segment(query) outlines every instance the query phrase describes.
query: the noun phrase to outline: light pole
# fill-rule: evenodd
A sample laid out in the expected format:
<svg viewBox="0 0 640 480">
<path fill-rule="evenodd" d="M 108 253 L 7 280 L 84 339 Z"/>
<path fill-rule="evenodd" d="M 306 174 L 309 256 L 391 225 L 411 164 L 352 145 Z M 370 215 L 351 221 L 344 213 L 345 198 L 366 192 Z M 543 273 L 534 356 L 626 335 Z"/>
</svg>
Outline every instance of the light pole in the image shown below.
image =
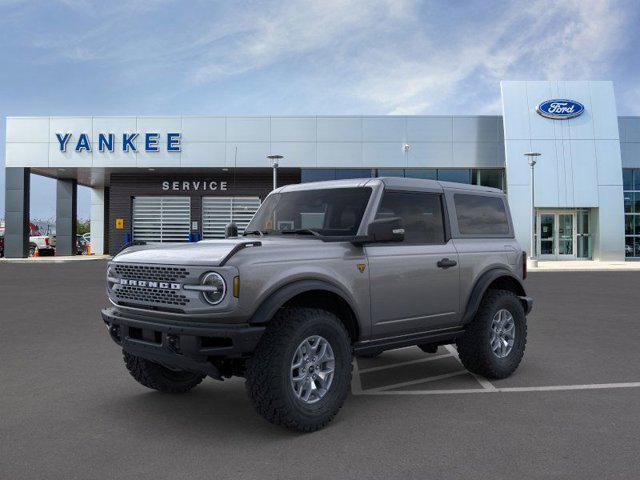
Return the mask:
<svg viewBox="0 0 640 480">
<path fill-rule="evenodd" d="M 406 168 L 408 165 L 408 154 L 410 149 L 410 145 L 406 143 L 402 145 L 402 146 L 404 165 Z"/>
<path fill-rule="evenodd" d="M 274 191 L 277 187 L 277 171 L 279 164 L 279 160 L 280 160 L 284 157 L 281 155 L 267 155 L 267 159 L 268 159 L 272 162 L 273 172 L 273 189 Z"/>
<path fill-rule="evenodd" d="M 530 252 L 529 261 L 531 267 L 537 267 L 536 244 L 535 240 L 536 228 L 535 201 L 535 180 L 534 169 L 536 162 L 536 158 L 542 155 L 538 152 L 528 152 L 524 154 L 527 157 L 529 165 L 531 169 L 531 213 L 532 223 Z"/>
</svg>

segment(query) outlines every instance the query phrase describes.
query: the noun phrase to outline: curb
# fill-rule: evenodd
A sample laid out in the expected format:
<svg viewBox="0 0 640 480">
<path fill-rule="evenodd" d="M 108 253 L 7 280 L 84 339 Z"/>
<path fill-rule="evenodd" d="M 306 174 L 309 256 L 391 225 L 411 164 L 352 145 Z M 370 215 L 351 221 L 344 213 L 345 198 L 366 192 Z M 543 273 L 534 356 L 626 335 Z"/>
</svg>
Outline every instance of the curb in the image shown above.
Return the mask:
<svg viewBox="0 0 640 480">
<path fill-rule="evenodd" d="M 64 257 L 42 257 L 32 258 L 34 257 L 26 258 L 0 258 L 0 264 L 6 263 L 7 264 L 45 264 L 68 263 L 75 263 L 89 261 L 108 260 L 112 258 L 110 255 L 92 255 L 90 256 Z"/>
</svg>

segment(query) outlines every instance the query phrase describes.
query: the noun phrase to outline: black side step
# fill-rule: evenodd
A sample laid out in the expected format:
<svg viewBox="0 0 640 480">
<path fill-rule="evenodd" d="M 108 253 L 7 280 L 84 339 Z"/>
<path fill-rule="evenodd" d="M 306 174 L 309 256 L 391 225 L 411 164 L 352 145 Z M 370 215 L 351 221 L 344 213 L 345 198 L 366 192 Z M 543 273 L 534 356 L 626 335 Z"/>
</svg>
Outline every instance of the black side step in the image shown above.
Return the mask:
<svg viewBox="0 0 640 480">
<path fill-rule="evenodd" d="M 464 328 L 451 329 L 426 332 L 399 337 L 395 337 L 371 340 L 372 341 L 357 342 L 354 346 L 354 354 L 362 354 L 371 353 L 380 350 L 388 350 L 425 343 L 428 344 L 446 344 L 453 343 L 457 337 L 464 333 Z"/>
</svg>

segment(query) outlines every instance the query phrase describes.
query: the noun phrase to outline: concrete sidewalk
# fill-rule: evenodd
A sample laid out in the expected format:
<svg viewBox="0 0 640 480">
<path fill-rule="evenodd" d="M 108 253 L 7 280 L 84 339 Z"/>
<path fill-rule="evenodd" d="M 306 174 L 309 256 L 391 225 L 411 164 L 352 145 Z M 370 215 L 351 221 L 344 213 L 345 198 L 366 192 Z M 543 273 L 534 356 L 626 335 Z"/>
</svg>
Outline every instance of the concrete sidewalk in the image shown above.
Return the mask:
<svg viewBox="0 0 640 480">
<path fill-rule="evenodd" d="M 588 261 L 577 261 L 538 261 L 538 267 L 529 267 L 528 270 L 532 272 L 559 271 L 640 271 L 640 262 L 629 261 L 625 262 Z"/>
<path fill-rule="evenodd" d="M 0 258 L 0 263 L 48 263 L 46 264 L 55 263 L 62 263 L 84 261 L 103 260 L 107 260 L 112 257 L 108 255 L 78 255 L 74 256 L 46 256 L 23 258 Z"/>
</svg>

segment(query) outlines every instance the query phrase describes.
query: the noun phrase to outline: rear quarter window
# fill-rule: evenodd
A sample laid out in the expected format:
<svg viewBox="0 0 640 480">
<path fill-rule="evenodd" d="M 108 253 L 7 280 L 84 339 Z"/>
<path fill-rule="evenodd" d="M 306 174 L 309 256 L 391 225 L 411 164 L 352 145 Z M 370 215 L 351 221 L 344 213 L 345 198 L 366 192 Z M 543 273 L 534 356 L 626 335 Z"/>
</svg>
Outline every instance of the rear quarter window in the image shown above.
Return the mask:
<svg viewBox="0 0 640 480">
<path fill-rule="evenodd" d="M 500 235 L 500 236 L 510 234 L 509 222 L 504 200 L 500 197 L 465 194 L 454 194 L 454 201 L 459 233 L 463 235 L 489 236 Z"/>
</svg>

